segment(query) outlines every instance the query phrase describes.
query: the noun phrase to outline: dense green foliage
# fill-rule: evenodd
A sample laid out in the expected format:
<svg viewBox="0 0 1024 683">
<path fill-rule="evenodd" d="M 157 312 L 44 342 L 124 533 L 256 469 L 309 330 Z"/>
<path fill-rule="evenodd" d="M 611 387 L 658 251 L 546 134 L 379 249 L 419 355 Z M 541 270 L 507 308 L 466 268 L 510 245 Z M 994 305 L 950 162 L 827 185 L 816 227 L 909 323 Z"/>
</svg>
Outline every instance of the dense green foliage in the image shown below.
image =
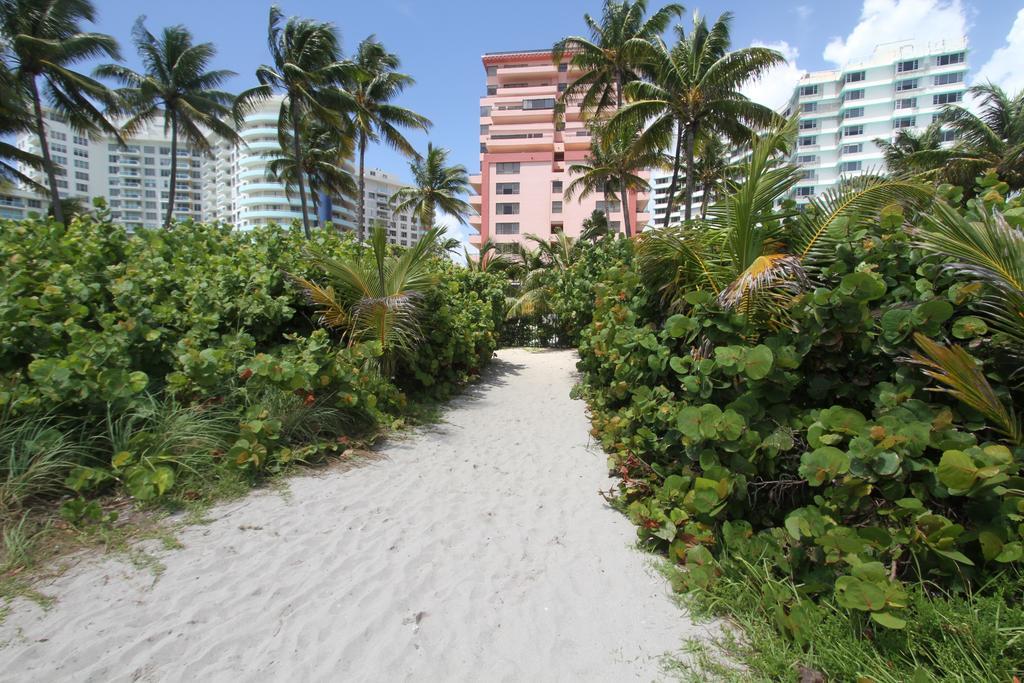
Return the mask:
<svg viewBox="0 0 1024 683">
<path fill-rule="evenodd" d="M 443 397 L 478 373 L 493 353 L 503 313 L 500 286 L 493 275 L 459 270 L 444 256 L 428 255 L 431 286 L 419 323 L 420 341 L 394 359 L 395 380 L 379 371 L 380 343 L 349 341 L 320 327 L 315 309 L 293 277 L 319 277 L 312 254 L 350 261 L 369 258 L 351 237 L 318 230 L 308 243 L 298 230 L 269 227 L 243 232 L 219 225 L 182 224 L 169 231 L 127 232 L 100 217 L 74 221 L 69 227 L 38 221 L 0 223 L 0 258 L 6 269 L 0 288 L 0 425 L 6 430 L 35 420 L 47 430 L 22 430 L 27 436 L 2 454 L 0 484 L 34 477 L 42 480 L 21 490 L 58 494 L 64 486 L 88 494 L 120 484 L 134 497 L 145 500 L 169 493 L 176 486 L 194 486 L 220 472 L 253 476 L 344 449 L 348 438 L 389 426 L 403 415 L 410 399 Z M 6 512 L 32 500 L 27 494 L 3 501 Z"/>
<path fill-rule="evenodd" d="M 1024 451 L 979 413 L 941 392 L 912 358 L 915 334 L 959 344 L 980 360 L 1002 405 L 1019 407 L 1023 403 L 1010 375 L 1019 367 L 1004 335 L 990 328 L 982 285 L 943 265 L 948 259 L 915 248 L 913 225 L 922 217 L 892 207 L 860 220 L 840 220 L 830 228 L 836 256 L 778 320 L 745 321 L 741 307 L 726 311 L 710 291 L 692 291 L 669 303 L 645 281 L 631 241 L 576 242 L 570 266 L 551 270 L 546 287 L 565 337 L 578 340 L 583 381 L 579 390 L 591 409 L 594 435 L 610 454 L 610 466 L 621 479 L 613 501 L 636 523 L 643 544 L 666 553 L 680 568 L 681 586 L 711 595 L 741 592 L 799 652 L 827 621 L 839 618 L 852 639 L 874 632 L 885 657 L 899 659 L 902 674 L 942 672 L 946 655 L 923 634 L 923 614 L 951 610 L 933 601 L 940 592 L 968 604 L 987 590 L 1002 607 L 1002 639 L 993 634 L 982 655 L 988 672 L 1006 679 L 1024 665 L 1024 651 L 1011 635 L 1022 628 L 1020 564 L 1024 559 L 1024 482 L 1019 469 Z M 1005 201 L 1006 185 L 986 177 L 980 196 L 961 209 L 975 222 L 995 210 L 1016 220 L 1020 200 Z M 855 658 L 830 672 L 840 677 L 878 665 L 884 656 L 862 664 Z M 945 198 L 959 202 L 962 191 L 945 186 Z M 905 628 L 906 636 L 881 635 Z"/>
</svg>

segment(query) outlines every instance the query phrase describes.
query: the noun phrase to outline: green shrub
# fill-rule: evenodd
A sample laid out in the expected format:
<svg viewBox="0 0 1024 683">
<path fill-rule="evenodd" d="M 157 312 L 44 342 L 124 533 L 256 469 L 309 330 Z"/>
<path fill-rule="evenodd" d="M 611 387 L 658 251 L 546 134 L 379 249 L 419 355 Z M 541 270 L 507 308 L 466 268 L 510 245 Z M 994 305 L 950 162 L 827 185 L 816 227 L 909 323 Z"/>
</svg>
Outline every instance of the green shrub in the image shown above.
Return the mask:
<svg viewBox="0 0 1024 683">
<path fill-rule="evenodd" d="M 23 430 L 7 430 L 18 444 L 7 449 L 5 506 L 17 507 L 26 496 L 58 494 L 68 488 L 90 495 L 116 485 L 140 500 L 153 500 L 219 471 L 236 470 L 249 479 L 339 450 L 338 440 L 390 426 L 419 396 L 444 397 L 480 370 L 491 357 L 504 315 L 500 281 L 486 273 L 466 273 L 441 256 L 430 256 L 429 267 L 437 276 L 424 326 L 424 341 L 399 362 L 393 382 L 376 370 L 382 349 L 372 343 L 352 344 L 319 325 L 317 311 L 292 276 L 319 276 L 308 253 L 339 259 L 369 258 L 349 235 L 318 230 L 308 242 L 299 230 L 270 226 L 241 232 L 228 226 L 181 223 L 172 230 L 129 232 L 101 216 L 74 220 L 68 227 L 44 221 L 0 222 L 0 262 L 5 263 L 5 278 L 0 283 L 0 407 L 6 419 L 31 424 L 48 414 L 76 436 L 59 436 L 73 445 L 50 448 L 61 457 L 35 454 L 43 440 Z"/>
</svg>

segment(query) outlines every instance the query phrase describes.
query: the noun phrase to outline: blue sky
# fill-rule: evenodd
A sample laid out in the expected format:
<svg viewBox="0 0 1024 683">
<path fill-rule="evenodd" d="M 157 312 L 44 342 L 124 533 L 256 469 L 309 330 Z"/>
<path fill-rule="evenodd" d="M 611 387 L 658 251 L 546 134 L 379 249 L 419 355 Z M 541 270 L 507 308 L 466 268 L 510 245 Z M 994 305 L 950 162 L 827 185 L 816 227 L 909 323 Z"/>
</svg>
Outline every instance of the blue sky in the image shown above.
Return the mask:
<svg viewBox="0 0 1024 683">
<path fill-rule="evenodd" d="M 519 0 L 509 3 L 455 0 L 377 0 L 371 3 L 348 0 L 293 0 L 280 3 L 284 12 L 333 22 L 340 30 L 345 51 L 350 53 L 361 39 L 372 33 L 403 60 L 403 69 L 418 81 L 401 99 L 401 103 L 431 118 L 435 125 L 429 135 L 412 134 L 415 146 L 425 148 L 428 139 L 452 150 L 452 158 L 475 173 L 478 166 L 478 99 L 483 91 L 484 75 L 479 57 L 486 52 L 551 46 L 559 37 L 583 32 L 582 13 L 600 14 L 600 0 L 570 2 L 553 0 Z M 790 65 L 763 81 L 751 94 L 765 100 L 778 99 L 801 72 L 835 67 L 835 61 L 859 56 L 878 42 L 910 38 L 929 38 L 965 31 L 970 40 L 972 77 L 980 74 L 1017 90 L 1024 85 L 1024 76 L 1017 70 L 1024 61 L 1024 2 L 1018 0 L 778 0 L 737 0 L 686 5 L 688 14 L 696 8 L 712 18 L 727 10 L 734 12 L 733 43 L 737 48 L 755 43 L 776 46 L 791 58 Z M 138 15 L 147 15 L 147 27 L 154 32 L 167 25 L 181 23 L 191 28 L 197 40 L 214 42 L 220 51 L 215 66 L 239 72 L 229 88 L 237 91 L 255 84 L 254 69 L 268 59 L 266 40 L 268 2 L 252 0 L 95 0 L 99 15 L 95 30 L 112 34 L 121 41 L 127 63 L 138 68 L 138 60 L 130 43 L 130 28 Z M 377 147 L 368 152 L 368 163 L 408 177 L 407 161 L 393 151 Z M 652 8 L 665 3 L 650 0 Z"/>
</svg>

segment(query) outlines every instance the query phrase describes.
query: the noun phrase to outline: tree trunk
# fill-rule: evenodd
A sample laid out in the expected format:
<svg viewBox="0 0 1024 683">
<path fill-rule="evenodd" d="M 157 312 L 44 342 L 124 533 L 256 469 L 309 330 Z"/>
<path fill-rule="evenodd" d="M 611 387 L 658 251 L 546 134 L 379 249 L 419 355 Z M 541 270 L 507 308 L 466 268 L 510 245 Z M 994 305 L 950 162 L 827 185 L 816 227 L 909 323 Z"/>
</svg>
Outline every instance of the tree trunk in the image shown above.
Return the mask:
<svg viewBox="0 0 1024 683">
<path fill-rule="evenodd" d="M 305 236 L 307 240 L 311 239 L 311 235 L 306 194 L 305 191 L 305 183 L 303 170 L 303 161 L 301 153 L 298 112 L 296 110 L 294 101 L 291 101 L 292 106 L 290 111 L 293 125 L 293 152 L 297 169 L 297 178 L 299 189 L 301 207 L 303 218 L 303 227 Z"/>
<path fill-rule="evenodd" d="M 677 123 L 677 130 L 675 151 L 674 155 L 672 179 L 670 183 L 665 217 L 663 223 L 663 227 L 667 227 L 670 224 L 676 190 L 678 185 L 678 178 L 680 166 L 680 161 L 682 138 L 682 127 L 681 123 Z"/>
<path fill-rule="evenodd" d="M 359 134 L 359 159 L 358 178 L 357 201 L 357 236 L 359 243 L 363 242 L 365 236 L 364 195 L 365 182 L 364 173 L 365 154 L 367 143 L 365 134 Z"/>
<path fill-rule="evenodd" d="M 686 187 L 686 204 L 684 208 L 685 212 L 685 220 L 689 221 L 691 218 L 691 207 L 694 188 L 694 172 L 695 168 L 694 159 L 695 137 L 696 132 L 692 126 L 688 126 L 686 133 L 687 174 Z"/>
<path fill-rule="evenodd" d="M 622 109 L 623 105 L 623 95 L 622 91 L 623 87 L 623 77 L 621 69 L 616 69 L 616 97 L 617 111 Z"/>
<path fill-rule="evenodd" d="M 168 230 L 171 228 L 174 206 L 176 190 L 177 156 L 177 139 L 178 135 L 177 126 L 177 114 L 172 109 L 171 113 L 171 155 L 170 178 L 168 197 L 168 205 L 164 224 L 164 228 Z"/>
<path fill-rule="evenodd" d="M 46 138 L 40 97 L 34 74 L 30 79 L 31 92 L 33 100 L 37 133 L 40 145 L 50 191 L 51 210 L 55 220 L 59 223 L 64 224 L 63 211 L 60 202 L 60 194 L 57 185 L 55 168 L 51 157 Z"/>
<path fill-rule="evenodd" d="M 621 179 L 625 176 L 620 176 L 620 189 L 624 229 L 626 238 L 629 239 L 632 237 L 631 225 L 629 212 L 628 191 L 625 182 Z"/>
<path fill-rule="evenodd" d="M 701 209 L 701 218 L 703 221 L 706 217 L 707 208 L 709 203 L 710 195 L 710 189 L 707 183 L 705 183 L 703 189 Z"/>
</svg>

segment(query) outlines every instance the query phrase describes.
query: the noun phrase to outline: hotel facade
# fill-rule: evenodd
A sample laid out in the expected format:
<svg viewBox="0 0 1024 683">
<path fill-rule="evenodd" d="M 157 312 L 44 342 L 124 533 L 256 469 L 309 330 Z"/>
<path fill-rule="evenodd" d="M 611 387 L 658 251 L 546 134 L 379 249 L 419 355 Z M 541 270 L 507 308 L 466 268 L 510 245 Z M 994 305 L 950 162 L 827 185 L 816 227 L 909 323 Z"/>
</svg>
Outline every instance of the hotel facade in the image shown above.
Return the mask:
<svg viewBox="0 0 1024 683">
<path fill-rule="evenodd" d="M 783 114 L 799 116 L 798 138 L 791 160 L 801 168 L 803 177 L 793 190 L 793 197 L 804 202 L 833 188 L 841 178 L 885 170 L 883 155 L 873 139 L 892 140 L 901 129 L 910 129 L 919 132 L 934 122 L 944 105 L 962 102 L 966 88 L 965 80 L 968 50 L 966 40 L 962 38 L 921 44 L 910 42 L 880 45 L 869 59 L 846 65 L 842 69 L 809 73 L 801 78 Z M 953 131 L 944 130 L 944 145 L 953 144 Z"/>
<path fill-rule="evenodd" d="M 179 141 L 174 219 L 228 223 L 242 230 L 272 223 L 285 225 L 302 220 L 301 203 L 297 195 L 287 196 L 284 185 L 267 176 L 267 165 L 278 149 L 277 126 L 280 99 L 271 99 L 246 116 L 238 131 L 244 144 L 236 145 L 212 133 L 207 139 L 212 151 L 205 153 Z M 162 116 L 122 144 L 109 136 L 87 136 L 72 129 L 68 122 L 53 112 L 45 111 L 46 138 L 57 172 L 60 195 L 89 201 L 96 196 L 106 198 L 113 221 L 135 228 L 162 227 L 167 208 L 170 174 L 170 136 L 164 133 Z M 395 176 L 379 169 L 366 169 L 366 228 L 384 225 L 391 243 L 409 246 L 426 230 L 409 211 L 399 214 L 384 204 L 403 185 Z M 0 218 L 23 219 L 31 213 L 44 213 L 49 204 L 49 198 L 21 188 L 8 188 L 0 193 Z M 314 210 L 313 198 L 306 194 L 311 219 L 319 225 L 329 220 L 337 229 L 355 229 L 355 203 L 353 198 L 319 198 L 320 216 Z M 34 133 L 21 133 L 16 144 L 22 149 L 39 155 L 38 137 Z M 48 183 L 43 172 L 23 166 L 22 171 L 44 186 Z"/>
<path fill-rule="evenodd" d="M 595 210 L 604 210 L 613 229 L 622 230 L 624 225 L 621 202 L 618 197 L 595 195 L 582 199 L 567 200 L 563 193 L 573 180 L 568 171 L 571 164 L 587 159 L 591 145 L 591 138 L 578 106 L 567 106 L 562 121 L 555 123 L 555 105 L 560 94 L 581 73 L 569 66 L 567 58 L 559 64 L 553 63 L 551 50 L 531 50 L 486 54 L 482 59 L 485 75 L 486 94 L 480 98 L 480 173 L 469 178 L 477 194 L 469 199 L 478 213 L 469 221 L 480 233 L 470 239 L 477 246 L 490 238 L 501 248 L 524 240 L 530 234 L 546 239 L 560 232 L 570 236 L 579 236 L 583 222 Z M 631 191 L 628 196 L 631 222 L 634 231 L 647 224 L 647 193 Z"/>
</svg>

